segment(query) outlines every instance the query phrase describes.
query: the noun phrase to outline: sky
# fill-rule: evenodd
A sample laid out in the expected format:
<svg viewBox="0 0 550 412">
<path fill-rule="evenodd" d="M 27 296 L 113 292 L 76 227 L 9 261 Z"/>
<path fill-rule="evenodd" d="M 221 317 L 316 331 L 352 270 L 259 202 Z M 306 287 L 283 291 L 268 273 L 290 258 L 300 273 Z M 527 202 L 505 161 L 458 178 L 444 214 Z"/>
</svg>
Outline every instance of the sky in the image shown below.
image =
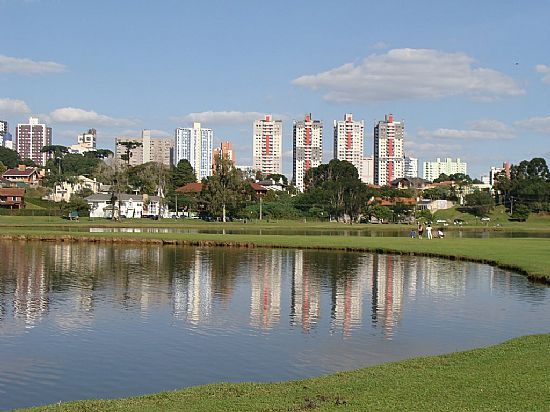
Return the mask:
<svg viewBox="0 0 550 412">
<path fill-rule="evenodd" d="M 496 0 L 448 2 L 422 1 L 264 1 L 93 0 L 0 0 L 0 120 L 8 120 L 12 134 L 17 123 L 24 123 L 34 114 L 53 128 L 53 144 L 74 145 L 78 134 L 96 127 L 99 147 L 113 149 L 116 136 L 139 136 L 141 129 L 150 129 L 155 137 L 173 136 L 175 127 L 190 127 L 195 120 L 214 130 L 214 145 L 226 140 L 233 141 L 239 165 L 252 165 L 252 122 L 268 113 L 283 121 L 283 172 L 292 177 L 292 120 L 302 120 L 307 112 L 324 122 L 324 163 L 332 159 L 332 121 L 343 119 L 345 112 L 365 122 L 365 156 L 373 153 L 373 125 L 390 113 L 405 123 L 405 155 L 419 158 L 420 175 L 422 162 L 448 157 L 464 160 L 472 177 L 487 174 L 490 167 L 538 157 L 550 158 L 550 2 L 542 0 Z"/>
</svg>

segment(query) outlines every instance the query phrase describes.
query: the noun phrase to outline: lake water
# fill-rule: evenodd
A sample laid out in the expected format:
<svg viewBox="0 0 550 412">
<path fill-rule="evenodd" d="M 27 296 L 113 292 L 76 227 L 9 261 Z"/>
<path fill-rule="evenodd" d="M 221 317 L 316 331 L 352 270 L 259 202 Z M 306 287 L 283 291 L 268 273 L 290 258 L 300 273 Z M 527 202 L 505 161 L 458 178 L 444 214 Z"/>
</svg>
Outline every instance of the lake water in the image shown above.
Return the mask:
<svg viewBox="0 0 550 412">
<path fill-rule="evenodd" d="M 375 254 L 273 249 L 232 249 L 156 246 L 76 244 L 0 241 L 0 409 L 44 404 L 73 399 L 122 397 L 221 381 L 275 381 L 303 378 L 422 355 L 437 354 L 497 343 L 516 336 L 550 331 L 550 288 L 528 282 L 523 276 L 486 265 L 429 258 Z"/>
</svg>

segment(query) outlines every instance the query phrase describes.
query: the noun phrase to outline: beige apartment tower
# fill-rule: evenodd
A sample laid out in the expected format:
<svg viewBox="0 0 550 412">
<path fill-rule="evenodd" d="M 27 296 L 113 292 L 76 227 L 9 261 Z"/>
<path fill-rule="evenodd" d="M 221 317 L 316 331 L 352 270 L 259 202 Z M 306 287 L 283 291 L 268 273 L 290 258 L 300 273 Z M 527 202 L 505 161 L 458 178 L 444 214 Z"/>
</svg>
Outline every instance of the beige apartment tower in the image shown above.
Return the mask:
<svg viewBox="0 0 550 412">
<path fill-rule="evenodd" d="M 334 159 L 341 160 L 345 160 L 353 164 L 357 170 L 359 176 L 362 176 L 364 141 L 364 121 L 354 121 L 352 113 L 347 113 L 342 121 L 334 121 Z"/>
<path fill-rule="evenodd" d="M 313 120 L 311 114 L 306 114 L 304 121 L 294 121 L 293 126 L 293 183 L 302 193 L 304 190 L 304 178 L 307 171 L 312 168 L 318 167 L 322 162 L 323 132 L 323 123 L 318 120 Z"/>
<path fill-rule="evenodd" d="M 261 172 L 266 175 L 273 174 L 282 174 L 282 120 L 273 120 L 272 115 L 265 115 L 264 119 L 255 121 L 253 125 L 253 169 Z"/>
</svg>

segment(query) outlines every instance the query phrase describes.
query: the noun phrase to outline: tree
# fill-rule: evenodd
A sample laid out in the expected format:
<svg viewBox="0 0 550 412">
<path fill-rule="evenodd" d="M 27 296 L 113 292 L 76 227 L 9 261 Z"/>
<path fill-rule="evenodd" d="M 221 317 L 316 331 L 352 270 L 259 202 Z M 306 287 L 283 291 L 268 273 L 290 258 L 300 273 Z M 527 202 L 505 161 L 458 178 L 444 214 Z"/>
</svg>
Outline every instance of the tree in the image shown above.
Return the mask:
<svg viewBox="0 0 550 412">
<path fill-rule="evenodd" d="M 113 153 L 111 150 L 107 149 L 96 149 L 98 150 L 86 152 L 84 155 L 87 156 L 91 156 L 95 157 L 99 159 L 104 159 L 108 157 L 113 155 Z"/>
<path fill-rule="evenodd" d="M 514 219 L 521 221 L 525 221 L 529 218 L 530 210 L 528 206 L 523 204 L 519 204 L 514 207 L 511 217 Z"/>
<path fill-rule="evenodd" d="M 187 159 L 183 159 L 178 162 L 177 166 L 172 169 L 171 178 L 171 182 L 175 189 L 183 186 L 189 183 L 196 182 L 196 176 L 192 166 Z"/>
<path fill-rule="evenodd" d="M 239 199 L 243 181 L 239 179 L 238 174 L 232 161 L 217 154 L 215 161 L 215 167 L 213 175 L 204 180 L 204 186 L 201 193 L 201 197 L 205 202 L 207 211 L 213 215 L 222 217 L 222 221 L 226 222 L 226 215 L 228 210 L 235 211 Z"/>
<path fill-rule="evenodd" d="M 1 160 L 0 162 L 0 175 L 4 174 L 6 172 L 7 168 Z"/>
<path fill-rule="evenodd" d="M 62 159 L 64 155 L 68 153 L 68 147 L 61 145 L 47 145 L 42 147 L 41 152 L 50 154 L 54 160 L 54 164 L 58 164 L 58 172 L 60 176 L 62 173 Z"/>
<path fill-rule="evenodd" d="M 482 216 L 488 214 L 494 207 L 494 199 L 489 193 L 485 191 L 475 190 L 473 193 L 469 194 L 464 197 L 466 205 L 473 215 L 477 216 Z"/>
<path fill-rule="evenodd" d="M 8 168 L 14 168 L 18 166 L 21 162 L 21 159 L 17 151 L 4 147 L 0 146 L 0 162 L 1 162 Z"/>
</svg>

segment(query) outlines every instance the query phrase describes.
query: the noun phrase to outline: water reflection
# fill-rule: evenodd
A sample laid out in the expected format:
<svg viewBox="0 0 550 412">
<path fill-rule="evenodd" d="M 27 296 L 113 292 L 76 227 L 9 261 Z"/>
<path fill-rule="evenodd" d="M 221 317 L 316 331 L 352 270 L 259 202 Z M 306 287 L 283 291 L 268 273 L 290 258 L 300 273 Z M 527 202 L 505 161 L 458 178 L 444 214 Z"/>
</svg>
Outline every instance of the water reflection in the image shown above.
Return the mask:
<svg viewBox="0 0 550 412">
<path fill-rule="evenodd" d="M 86 397 L 121 397 L 217 381 L 272 380 L 294 379 L 419 355 L 433 354 L 495 343 L 509 337 L 550 330 L 550 288 L 531 284 L 522 276 L 484 265 L 435 259 L 363 253 L 274 249 L 229 249 L 170 246 L 108 245 L 96 243 L 41 243 L 0 241 L 0 405 L 1 409 Z"/>
</svg>

